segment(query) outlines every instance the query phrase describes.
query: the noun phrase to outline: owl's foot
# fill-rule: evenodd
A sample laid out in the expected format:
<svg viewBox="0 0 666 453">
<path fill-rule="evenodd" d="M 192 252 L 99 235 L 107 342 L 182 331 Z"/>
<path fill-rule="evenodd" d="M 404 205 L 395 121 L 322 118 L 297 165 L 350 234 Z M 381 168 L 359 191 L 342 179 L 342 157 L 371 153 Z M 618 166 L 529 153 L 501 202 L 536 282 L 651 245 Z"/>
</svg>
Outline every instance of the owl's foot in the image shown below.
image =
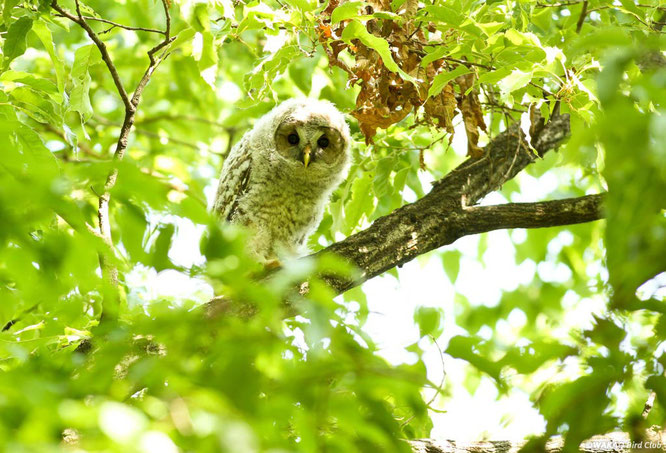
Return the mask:
<svg viewBox="0 0 666 453">
<path fill-rule="evenodd" d="M 264 264 L 264 269 L 267 271 L 271 271 L 276 269 L 282 266 L 281 262 L 277 259 L 273 259 L 266 261 Z"/>
<path fill-rule="evenodd" d="M 252 278 L 257 279 L 262 279 L 266 277 L 279 269 L 283 264 L 277 259 L 269 259 L 271 260 L 261 261 L 262 267 L 255 270 L 250 274 Z"/>
</svg>

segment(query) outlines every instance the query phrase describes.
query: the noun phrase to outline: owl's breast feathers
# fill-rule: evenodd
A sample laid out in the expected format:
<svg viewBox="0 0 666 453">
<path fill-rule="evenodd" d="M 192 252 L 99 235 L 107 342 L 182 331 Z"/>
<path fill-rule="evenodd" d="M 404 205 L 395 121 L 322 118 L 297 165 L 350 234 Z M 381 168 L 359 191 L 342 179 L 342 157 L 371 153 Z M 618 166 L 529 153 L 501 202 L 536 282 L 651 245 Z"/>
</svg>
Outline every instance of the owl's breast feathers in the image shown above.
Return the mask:
<svg viewBox="0 0 666 453">
<path fill-rule="evenodd" d="M 234 203 L 236 207 L 232 208 L 230 221 L 250 227 L 257 235 L 257 241 L 266 243 L 261 248 L 269 247 L 271 256 L 280 249 L 284 252 L 294 254 L 316 227 L 321 218 L 325 204 L 331 192 L 337 185 L 337 181 L 324 175 L 314 178 L 304 177 L 300 172 L 296 174 L 284 165 L 267 165 L 255 170 L 256 165 L 252 165 L 249 181 L 244 192 Z"/>
</svg>

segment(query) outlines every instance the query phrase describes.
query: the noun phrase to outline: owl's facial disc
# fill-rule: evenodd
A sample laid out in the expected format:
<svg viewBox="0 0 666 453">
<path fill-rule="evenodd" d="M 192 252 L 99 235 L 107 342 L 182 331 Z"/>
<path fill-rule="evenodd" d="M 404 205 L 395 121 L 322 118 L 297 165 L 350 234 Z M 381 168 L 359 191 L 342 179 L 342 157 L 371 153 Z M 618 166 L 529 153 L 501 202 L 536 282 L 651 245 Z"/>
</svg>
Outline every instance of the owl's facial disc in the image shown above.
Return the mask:
<svg viewBox="0 0 666 453">
<path fill-rule="evenodd" d="M 330 166 L 336 163 L 343 154 L 346 145 L 339 131 L 319 121 L 311 121 L 307 122 L 288 120 L 278 126 L 275 135 L 275 142 L 278 153 L 288 160 L 297 160 L 306 168 L 322 165 Z"/>
</svg>

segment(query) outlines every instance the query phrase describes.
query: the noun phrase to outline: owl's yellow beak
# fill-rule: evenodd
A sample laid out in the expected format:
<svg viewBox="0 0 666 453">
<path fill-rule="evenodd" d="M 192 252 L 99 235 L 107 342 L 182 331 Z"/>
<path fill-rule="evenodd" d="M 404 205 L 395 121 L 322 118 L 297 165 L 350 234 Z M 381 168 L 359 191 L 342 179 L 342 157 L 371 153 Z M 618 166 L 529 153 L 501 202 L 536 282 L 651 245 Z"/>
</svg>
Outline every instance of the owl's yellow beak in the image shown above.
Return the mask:
<svg viewBox="0 0 666 453">
<path fill-rule="evenodd" d="M 310 162 L 311 147 L 309 145 L 305 147 L 303 151 L 303 159 L 304 167 L 307 168 Z"/>
</svg>

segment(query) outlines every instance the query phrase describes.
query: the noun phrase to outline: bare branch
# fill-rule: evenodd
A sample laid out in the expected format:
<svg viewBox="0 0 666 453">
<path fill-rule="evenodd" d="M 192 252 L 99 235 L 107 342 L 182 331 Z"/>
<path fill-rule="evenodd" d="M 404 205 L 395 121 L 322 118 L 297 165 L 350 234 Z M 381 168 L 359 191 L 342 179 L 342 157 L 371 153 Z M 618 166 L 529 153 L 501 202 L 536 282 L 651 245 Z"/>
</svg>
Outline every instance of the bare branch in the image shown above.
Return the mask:
<svg viewBox="0 0 666 453">
<path fill-rule="evenodd" d="M 87 21 L 94 21 L 109 24 L 112 26 L 98 34 L 103 34 L 108 32 L 115 28 L 120 28 L 131 31 L 141 31 L 159 34 L 164 34 L 164 31 L 150 28 L 129 26 L 98 17 L 81 15 L 81 18 Z M 60 13 L 55 15 L 59 17 L 71 18 L 63 14 Z"/>
<path fill-rule="evenodd" d="M 58 5 L 57 0 L 52 0 L 51 7 L 63 16 L 82 27 L 86 32 L 90 38 L 96 45 L 100 51 L 103 60 L 107 66 L 112 77 L 115 85 L 123 103 L 127 109 L 131 108 L 129 98 L 114 64 L 109 54 L 105 44 L 93 30 L 80 13 L 80 8 L 78 2 L 76 2 L 77 8 L 77 17 L 68 12 Z"/>
<path fill-rule="evenodd" d="M 171 21 L 166 0 L 162 0 L 164 10 L 166 18 L 166 29 L 164 33 L 164 40 L 150 50 L 148 52 L 150 63 L 136 87 L 130 101 L 126 106 L 125 116 L 114 155 L 114 160 L 121 160 L 127 148 L 129 135 L 134 122 L 137 107 L 140 101 L 141 96 L 153 73 L 157 67 L 166 56 L 165 52 L 156 59 L 155 53 L 166 46 L 174 40 L 170 35 L 170 31 Z M 110 172 L 106 180 L 103 193 L 99 197 L 98 215 L 100 231 L 107 240 L 111 243 L 111 233 L 108 213 L 110 196 L 110 191 L 115 185 L 117 180 L 118 172 L 117 168 L 113 168 Z M 115 278 L 111 280 L 117 282 L 117 270 L 110 271 L 115 273 Z"/>
<path fill-rule="evenodd" d="M 166 28 L 162 33 L 165 38 L 148 52 L 150 63 L 130 98 L 124 87 L 114 63 L 104 43 L 90 26 L 85 18 L 81 13 L 79 1 L 75 0 L 76 10 L 76 15 L 71 14 L 58 5 L 57 0 L 52 0 L 51 7 L 61 15 L 82 27 L 101 52 L 102 58 L 106 64 L 113 79 L 115 85 L 125 107 L 125 114 L 113 158 L 116 162 L 123 158 L 128 145 L 128 138 L 133 125 L 138 105 L 144 90 L 157 66 L 169 55 L 164 51 L 159 56 L 155 55 L 173 41 L 171 34 L 171 20 L 167 0 L 161 0 L 165 14 Z M 106 244 L 113 245 L 109 217 L 110 190 L 115 186 L 118 175 L 118 168 L 113 168 L 109 173 L 105 182 L 103 192 L 99 195 L 98 214 L 99 230 Z M 108 265 L 104 256 L 100 254 L 100 263 L 103 271 L 114 287 L 118 285 L 118 269 L 114 266 Z"/>
<path fill-rule="evenodd" d="M 202 148 L 193 143 L 169 136 L 163 136 L 157 133 L 147 130 L 135 127 L 133 129 L 136 134 L 160 140 L 165 139 L 170 143 L 176 144 L 193 149 L 201 151 Z M 123 124 L 112 121 L 107 120 L 106 118 L 102 117 L 95 116 L 93 119 L 101 124 L 109 126 L 122 127 Z M 136 121 L 135 124 L 139 124 Z"/>
<path fill-rule="evenodd" d="M 219 122 L 205 118 L 195 116 L 187 115 L 157 115 L 155 116 L 147 117 L 137 120 L 136 124 L 144 124 L 162 121 L 169 121 L 176 122 L 183 121 L 194 122 L 198 122 L 210 125 L 228 131 L 230 134 L 235 128 L 231 127 Z"/>
<path fill-rule="evenodd" d="M 539 228 L 577 224 L 603 219 L 602 204 L 604 195 L 589 195 L 583 197 L 532 203 L 512 203 L 500 205 L 467 207 L 462 210 L 462 214 L 458 221 L 464 224 L 466 235 L 481 233 L 500 229 L 521 228 Z"/>
<path fill-rule="evenodd" d="M 643 409 L 642 416 L 643 418 L 647 418 L 652 408 L 653 408 L 656 397 L 656 393 L 652 391 L 649 395 L 647 400 L 644 406 L 644 411 Z"/>
<path fill-rule="evenodd" d="M 580 33 L 587 14 L 588 12 L 588 1 L 583 1 L 582 5 L 582 9 L 578 20 L 577 23 L 576 29 L 576 33 Z"/>
<path fill-rule="evenodd" d="M 164 31 L 156 29 L 142 27 L 138 27 L 130 26 L 114 22 L 106 19 L 90 16 L 82 16 L 83 19 L 89 21 L 95 21 L 105 23 L 113 26 L 101 33 L 105 33 L 115 28 L 120 28 L 131 31 L 140 31 L 159 34 L 165 35 Z"/>
</svg>

